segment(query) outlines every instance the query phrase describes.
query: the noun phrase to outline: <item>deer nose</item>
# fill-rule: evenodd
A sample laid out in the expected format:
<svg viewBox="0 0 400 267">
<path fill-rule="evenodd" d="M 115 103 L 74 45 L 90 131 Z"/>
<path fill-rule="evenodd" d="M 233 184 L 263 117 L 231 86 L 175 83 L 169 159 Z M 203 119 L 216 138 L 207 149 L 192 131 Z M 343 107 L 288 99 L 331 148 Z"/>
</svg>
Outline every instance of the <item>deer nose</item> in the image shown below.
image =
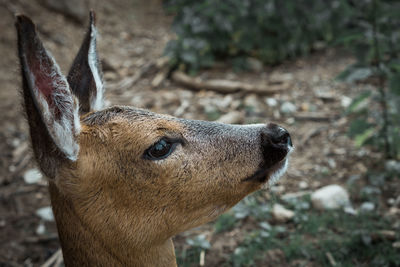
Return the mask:
<svg viewBox="0 0 400 267">
<path fill-rule="evenodd" d="M 268 123 L 261 131 L 261 149 L 263 156 L 264 160 L 264 164 L 268 166 L 272 166 L 285 158 L 289 151 L 292 146 L 292 141 L 290 135 L 287 130 L 273 123 Z"/>
<path fill-rule="evenodd" d="M 293 146 L 292 141 L 290 135 L 287 130 L 273 123 L 269 123 L 267 126 L 267 130 L 262 133 L 265 134 L 267 138 L 263 138 L 266 139 L 271 143 L 278 146 L 283 145 L 290 147 L 292 147 Z"/>
</svg>

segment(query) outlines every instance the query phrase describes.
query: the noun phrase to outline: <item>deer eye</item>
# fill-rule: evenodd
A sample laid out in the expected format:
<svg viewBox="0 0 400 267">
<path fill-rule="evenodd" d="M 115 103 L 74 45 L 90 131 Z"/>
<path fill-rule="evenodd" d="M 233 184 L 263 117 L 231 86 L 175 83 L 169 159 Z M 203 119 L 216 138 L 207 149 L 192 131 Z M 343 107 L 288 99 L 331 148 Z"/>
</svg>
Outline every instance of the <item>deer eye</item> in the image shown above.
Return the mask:
<svg viewBox="0 0 400 267">
<path fill-rule="evenodd" d="M 151 147 L 146 150 L 144 156 L 146 159 L 155 160 L 159 160 L 163 159 L 167 157 L 172 153 L 175 148 L 177 144 L 176 142 L 173 142 L 166 139 L 161 139 L 161 140 L 152 145 Z"/>
</svg>

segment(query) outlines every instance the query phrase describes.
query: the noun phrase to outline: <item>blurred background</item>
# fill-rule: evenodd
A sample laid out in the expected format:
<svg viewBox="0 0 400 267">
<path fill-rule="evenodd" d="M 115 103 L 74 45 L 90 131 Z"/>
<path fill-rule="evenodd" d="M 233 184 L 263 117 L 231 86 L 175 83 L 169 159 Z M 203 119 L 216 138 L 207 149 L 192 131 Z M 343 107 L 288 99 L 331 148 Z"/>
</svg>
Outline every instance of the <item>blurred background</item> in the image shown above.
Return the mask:
<svg viewBox="0 0 400 267">
<path fill-rule="evenodd" d="M 65 73 L 77 52 L 87 26 L 89 8 L 96 11 L 99 34 L 98 47 L 107 86 L 107 104 L 130 105 L 185 118 L 242 124 L 274 121 L 286 127 L 291 133 L 296 147 L 288 172 L 278 184 L 249 196 L 214 222 L 180 234 L 174 239 L 179 266 L 400 266 L 400 2 L 393 0 L 312 0 L 289 1 L 267 0 L 145 0 L 95 1 L 29 0 L 1 1 L 0 6 L 0 215 L 0 266 L 62 266 L 55 224 L 51 211 L 46 181 L 36 169 L 30 149 L 28 132 L 19 96 L 20 82 L 13 13 L 19 12 L 30 16 L 37 25 L 40 36 Z"/>
</svg>

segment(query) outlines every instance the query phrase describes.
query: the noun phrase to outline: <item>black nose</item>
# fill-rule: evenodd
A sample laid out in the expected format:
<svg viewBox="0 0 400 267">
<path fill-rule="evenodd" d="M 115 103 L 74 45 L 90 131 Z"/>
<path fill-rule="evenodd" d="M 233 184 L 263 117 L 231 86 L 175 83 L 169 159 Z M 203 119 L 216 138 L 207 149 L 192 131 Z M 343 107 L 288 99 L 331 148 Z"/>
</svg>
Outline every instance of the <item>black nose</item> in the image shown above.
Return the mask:
<svg viewBox="0 0 400 267">
<path fill-rule="evenodd" d="M 292 145 L 292 141 L 290 135 L 287 130 L 273 123 L 269 123 L 261 132 L 261 149 L 265 160 L 265 164 L 271 166 L 274 164 L 279 162 L 284 159 L 289 151 L 289 149 Z"/>
<path fill-rule="evenodd" d="M 264 133 L 271 143 L 275 144 L 276 145 L 282 145 L 293 146 L 292 141 L 290 135 L 287 130 L 273 123 L 271 123 L 267 125 L 267 129 Z"/>
</svg>

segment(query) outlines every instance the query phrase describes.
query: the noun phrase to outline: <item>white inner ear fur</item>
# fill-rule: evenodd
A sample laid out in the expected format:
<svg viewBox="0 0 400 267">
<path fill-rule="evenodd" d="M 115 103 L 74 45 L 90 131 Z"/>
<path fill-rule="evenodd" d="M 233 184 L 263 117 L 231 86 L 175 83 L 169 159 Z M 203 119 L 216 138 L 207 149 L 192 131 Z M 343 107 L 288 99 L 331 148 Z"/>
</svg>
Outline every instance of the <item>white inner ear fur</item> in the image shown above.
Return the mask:
<svg viewBox="0 0 400 267">
<path fill-rule="evenodd" d="M 47 74 L 52 80 L 53 91 L 51 96 L 55 105 L 61 112 L 61 119 L 56 119 L 54 113 L 55 109 L 50 109 L 48 104 L 44 97 L 35 84 L 35 76 L 28 66 L 24 71 L 28 74 L 30 86 L 31 87 L 44 123 L 46 126 L 51 137 L 58 148 L 65 154 L 67 158 L 73 161 L 76 161 L 79 153 L 79 145 L 76 138 L 80 131 L 79 107 L 78 100 L 72 95 L 67 81 L 60 71 L 59 67 L 55 62 L 50 53 L 46 51 L 46 53 L 52 62 L 52 66 L 51 73 Z"/>
<path fill-rule="evenodd" d="M 96 49 L 96 41 L 97 31 L 94 25 L 92 23 L 91 28 L 91 37 L 88 56 L 88 63 L 95 81 L 96 89 L 96 94 L 92 94 L 90 97 L 90 105 L 92 110 L 99 110 L 103 108 L 104 104 L 103 96 L 104 92 L 104 88 L 100 73 L 98 66 L 98 61 Z"/>
</svg>

